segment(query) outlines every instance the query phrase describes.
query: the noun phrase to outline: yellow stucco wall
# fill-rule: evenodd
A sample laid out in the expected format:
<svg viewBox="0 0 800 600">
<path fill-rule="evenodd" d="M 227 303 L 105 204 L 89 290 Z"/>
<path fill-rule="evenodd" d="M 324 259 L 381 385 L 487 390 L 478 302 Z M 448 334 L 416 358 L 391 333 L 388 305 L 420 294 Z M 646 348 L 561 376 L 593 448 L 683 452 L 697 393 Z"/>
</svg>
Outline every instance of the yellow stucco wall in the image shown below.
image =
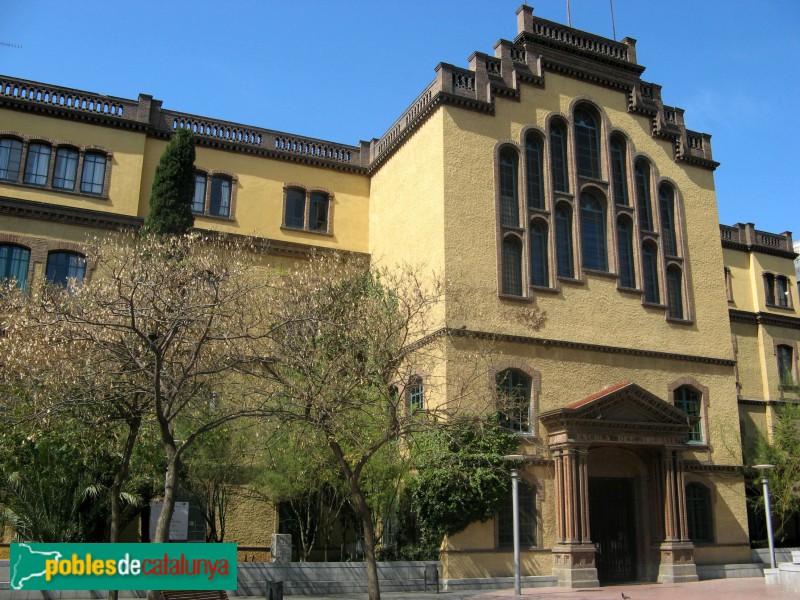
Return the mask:
<svg viewBox="0 0 800 600">
<path fill-rule="evenodd" d="M 444 141 L 445 213 L 454 217 L 446 219 L 446 266 L 448 279 L 468 278 L 482 304 L 474 309 L 469 327 L 514 334 L 532 334 L 514 318 L 525 304 L 498 299 L 498 274 L 494 166 L 498 139 L 520 143 L 523 127 L 533 125 L 546 132 L 546 118 L 553 114 L 570 115 L 573 98 L 593 101 L 605 116 L 601 139 L 606 139 L 611 128 L 625 131 L 636 155 L 648 156 L 657 175 L 674 182 L 682 199 L 683 217 L 679 229 L 687 244 L 684 260 L 694 321 L 690 324 L 667 323 L 663 309 L 644 308 L 638 296 L 618 292 L 614 279 L 590 274 L 583 277 L 584 284 L 562 284 L 560 293 L 534 293 L 538 308 L 547 313 L 547 320 L 537 336 L 609 345 L 673 351 L 704 356 L 732 359 L 713 176 L 709 171 L 675 162 L 671 143 L 652 138 L 649 119 L 628 113 L 626 94 L 548 73 L 545 90 L 522 85 L 520 101 L 496 97 L 496 113 L 492 116 L 447 106 L 444 110 Z M 608 218 L 608 247 L 613 249 L 613 218 Z M 462 315 L 449 313 L 447 321 L 460 322 Z M 603 169 L 607 180 L 608 161 L 604 155 Z M 611 272 L 615 269 L 609 257 Z"/>
</svg>

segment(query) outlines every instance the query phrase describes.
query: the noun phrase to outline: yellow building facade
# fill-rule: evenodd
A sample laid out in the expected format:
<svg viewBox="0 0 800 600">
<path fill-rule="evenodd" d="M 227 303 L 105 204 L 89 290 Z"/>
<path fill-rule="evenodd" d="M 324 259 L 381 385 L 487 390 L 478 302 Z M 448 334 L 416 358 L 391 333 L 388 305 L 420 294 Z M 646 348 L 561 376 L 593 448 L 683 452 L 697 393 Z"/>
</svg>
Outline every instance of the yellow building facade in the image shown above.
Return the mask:
<svg viewBox="0 0 800 600">
<path fill-rule="evenodd" d="M 492 340 L 483 386 L 508 427 L 518 432 L 526 464 L 522 472 L 523 575 L 555 575 L 563 586 L 590 586 L 617 581 L 689 581 L 697 578 L 696 565 L 750 562 L 741 437 L 738 427 L 768 428 L 772 404 L 789 393 L 786 371 L 797 380 L 798 311 L 781 304 L 782 281 L 793 256 L 790 233 L 776 236 L 740 226 L 719 230 L 709 135 L 686 129 L 682 109 L 663 104 L 660 86 L 642 80 L 633 40 L 613 41 L 535 17 L 530 6 L 518 9 L 516 38 L 497 42 L 493 54 L 473 53 L 466 68 L 440 63 L 434 80 L 382 137 L 350 146 L 172 111 L 147 94 L 130 101 L 0 75 L 0 268 L 24 285 L 36 278 L 62 279 L 92 272 L 80 251 L 89 234 L 139 227 L 146 213 L 155 167 L 169 137 L 180 127 L 190 128 L 197 138 L 195 228 L 258 238 L 275 261 L 303 260 L 315 247 L 357 253 L 384 267 L 406 263 L 468 291 L 469 302 L 446 298 L 437 315 L 451 339 L 437 373 L 419 374 L 451 382 L 486 340 Z M 441 552 L 445 578 L 510 576 L 513 569 L 507 508 L 493 520 L 475 524 L 446 540 Z M 238 542 L 255 547 L 267 543 L 266 533 L 233 526 Z M 458 393 L 444 384 L 424 400 L 437 403 Z M 772 280 L 772 303 L 763 285 Z M 749 236 L 770 235 L 764 244 Z M 274 513 L 263 518 L 274 527 Z"/>
</svg>

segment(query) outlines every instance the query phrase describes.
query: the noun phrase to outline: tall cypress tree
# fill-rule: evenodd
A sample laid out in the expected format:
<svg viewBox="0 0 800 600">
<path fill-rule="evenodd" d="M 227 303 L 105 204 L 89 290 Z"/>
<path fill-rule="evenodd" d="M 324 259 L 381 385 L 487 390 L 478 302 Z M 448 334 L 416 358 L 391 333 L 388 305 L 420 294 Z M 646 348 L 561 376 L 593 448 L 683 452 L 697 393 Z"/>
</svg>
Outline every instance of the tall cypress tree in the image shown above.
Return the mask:
<svg viewBox="0 0 800 600">
<path fill-rule="evenodd" d="M 179 129 L 170 142 L 162 155 L 156 170 L 149 203 L 150 211 L 144 223 L 142 234 L 177 235 L 185 234 L 193 225 L 194 219 L 191 208 L 195 185 L 194 180 L 195 143 L 193 133 L 187 129 Z"/>
</svg>

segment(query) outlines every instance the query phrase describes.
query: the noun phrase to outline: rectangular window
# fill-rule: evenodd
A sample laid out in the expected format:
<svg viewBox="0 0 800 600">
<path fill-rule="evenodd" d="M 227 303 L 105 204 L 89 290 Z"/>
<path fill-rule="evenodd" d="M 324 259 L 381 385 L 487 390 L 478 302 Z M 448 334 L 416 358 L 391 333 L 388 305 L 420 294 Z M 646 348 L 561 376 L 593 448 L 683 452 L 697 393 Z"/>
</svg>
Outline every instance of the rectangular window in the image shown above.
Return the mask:
<svg viewBox="0 0 800 600">
<path fill-rule="evenodd" d="M 765 273 L 763 277 L 765 292 L 765 298 L 766 304 L 771 305 L 775 305 L 775 277 L 773 274 Z"/>
<path fill-rule="evenodd" d="M 520 530 L 520 547 L 535 547 L 537 543 L 536 530 L 537 526 L 536 509 L 536 493 L 534 488 L 523 481 L 518 482 L 518 515 Z M 512 490 L 509 489 L 507 497 L 504 501 L 498 513 L 498 547 L 503 548 L 513 548 L 513 503 Z"/>
<path fill-rule="evenodd" d="M 19 140 L 8 138 L 0 139 L 0 180 L 17 182 L 21 166 L 22 148 L 22 144 Z"/>
<path fill-rule="evenodd" d="M 329 200 L 328 195 L 320 192 L 314 192 L 310 194 L 309 230 L 320 232 L 327 232 L 328 226 L 328 208 Z"/>
<path fill-rule="evenodd" d="M 788 279 L 783 276 L 778 276 L 775 278 L 776 284 L 776 300 L 777 306 L 784 308 L 788 308 L 791 306 L 790 299 L 790 288 Z"/>
<path fill-rule="evenodd" d="M 285 226 L 292 228 L 303 229 L 305 220 L 305 191 L 297 188 L 290 188 L 286 190 L 285 215 Z"/>
<path fill-rule="evenodd" d="M 409 409 L 412 414 L 417 411 L 423 409 L 424 403 L 423 384 L 421 378 L 417 377 L 413 377 L 409 384 L 408 399 L 409 397 Z"/>
<path fill-rule="evenodd" d="M 51 152 L 50 147 L 44 144 L 35 143 L 29 145 L 26 162 L 24 177 L 24 183 L 40 186 L 44 186 L 47 182 L 48 171 Z"/>
<path fill-rule="evenodd" d="M 200 214 L 205 213 L 205 203 L 207 184 L 207 179 L 205 175 L 198 172 L 195 176 L 195 189 L 192 204 L 192 212 Z"/>
<path fill-rule="evenodd" d="M 59 148 L 56 154 L 53 179 L 53 187 L 65 190 L 74 190 L 77 177 L 78 153 L 76 150 L 68 148 Z"/>
<path fill-rule="evenodd" d="M 81 192 L 94 195 L 102 195 L 104 190 L 106 163 L 106 156 L 98 153 L 87 153 L 84 158 L 83 167 L 81 177 Z"/>
<path fill-rule="evenodd" d="M 230 211 L 231 183 L 228 179 L 220 177 L 213 177 L 211 184 L 211 193 L 209 214 L 213 216 L 224 217 L 229 217 Z"/>
</svg>

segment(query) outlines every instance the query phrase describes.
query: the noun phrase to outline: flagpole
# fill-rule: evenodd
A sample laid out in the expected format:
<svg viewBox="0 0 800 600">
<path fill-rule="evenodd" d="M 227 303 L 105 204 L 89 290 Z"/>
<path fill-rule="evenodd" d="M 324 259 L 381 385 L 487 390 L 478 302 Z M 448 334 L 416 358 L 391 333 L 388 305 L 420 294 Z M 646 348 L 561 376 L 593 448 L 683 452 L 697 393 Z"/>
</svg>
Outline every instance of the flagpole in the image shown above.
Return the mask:
<svg viewBox="0 0 800 600">
<path fill-rule="evenodd" d="M 611 17 L 612 24 L 613 38 L 615 42 L 617 39 L 615 25 L 614 13 L 613 4 L 613 0 L 609 0 L 610 3 Z"/>
</svg>

